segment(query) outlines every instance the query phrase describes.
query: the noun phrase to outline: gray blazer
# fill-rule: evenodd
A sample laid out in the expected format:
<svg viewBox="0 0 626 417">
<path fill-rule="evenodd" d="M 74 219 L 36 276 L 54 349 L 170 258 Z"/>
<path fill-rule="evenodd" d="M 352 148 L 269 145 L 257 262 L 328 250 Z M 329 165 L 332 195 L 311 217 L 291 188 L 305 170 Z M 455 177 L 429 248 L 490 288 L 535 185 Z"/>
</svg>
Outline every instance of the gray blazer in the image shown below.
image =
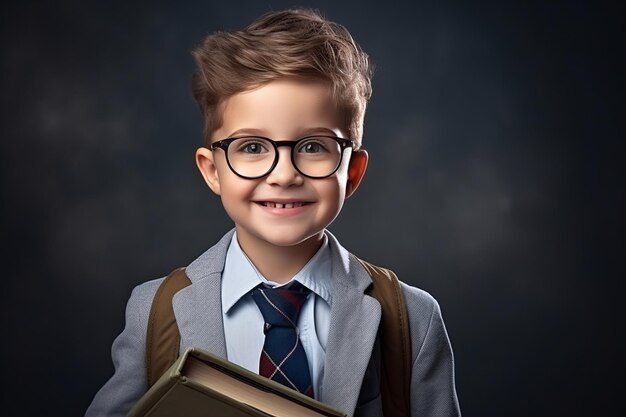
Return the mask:
<svg viewBox="0 0 626 417">
<path fill-rule="evenodd" d="M 333 291 L 330 322 L 322 386 L 318 396 L 321 401 L 344 411 L 349 415 L 367 417 L 382 416 L 379 380 L 380 352 L 377 337 L 381 308 L 377 300 L 363 293 L 371 282 L 370 276 L 354 256 L 341 246 L 333 235 L 327 231 L 332 259 Z M 411 415 L 415 417 L 438 416 L 461 416 L 455 388 L 453 355 L 438 304 L 432 296 L 425 291 L 401 283 L 408 308 L 412 348 Z M 162 278 L 141 284 L 134 289 L 127 304 L 125 328 L 112 344 L 112 357 L 115 370 L 114 374 L 97 393 L 86 413 L 86 417 L 124 416 L 147 389 L 145 359 L 147 324 L 151 303 Z M 187 266 L 186 272 L 193 284 L 174 294 L 173 307 L 181 335 L 181 351 L 192 346 L 201 348 L 225 358 L 226 352 L 221 303 L 221 277 L 227 250 L 233 231 Z"/>
</svg>

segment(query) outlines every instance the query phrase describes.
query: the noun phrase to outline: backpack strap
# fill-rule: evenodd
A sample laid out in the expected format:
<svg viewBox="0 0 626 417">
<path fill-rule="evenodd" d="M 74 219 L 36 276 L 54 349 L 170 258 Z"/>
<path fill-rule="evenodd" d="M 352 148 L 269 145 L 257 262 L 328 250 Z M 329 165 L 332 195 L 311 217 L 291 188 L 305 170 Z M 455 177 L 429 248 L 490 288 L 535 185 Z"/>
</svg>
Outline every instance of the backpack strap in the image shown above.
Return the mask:
<svg viewBox="0 0 626 417">
<path fill-rule="evenodd" d="M 179 357 L 180 335 L 174 314 L 172 302 L 173 295 L 181 289 L 191 284 L 191 282 L 184 271 L 186 269 L 182 267 L 171 272 L 160 285 L 153 300 L 149 317 L 146 342 L 146 366 L 148 387 L 152 386 L 159 378 L 175 361 Z"/>
<path fill-rule="evenodd" d="M 381 391 L 383 410 L 383 415 L 388 416 L 401 417 L 410 416 L 410 387 L 412 360 L 411 353 L 410 333 L 407 310 L 403 293 L 398 279 L 394 272 L 388 269 L 382 268 L 357 258 L 371 276 L 373 283 L 368 290 L 368 294 L 376 299 L 381 305 L 382 314 L 380 327 L 381 365 Z"/>
<path fill-rule="evenodd" d="M 368 294 L 376 299 L 381 304 L 382 315 L 380 329 L 381 362 L 381 391 L 384 415 L 398 417 L 410 416 L 410 388 L 411 356 L 410 335 L 407 310 L 402 290 L 397 276 L 390 270 L 379 267 L 357 258 L 372 278 L 373 283 L 368 289 Z M 148 387 L 152 386 L 159 378 L 175 361 L 179 357 L 180 335 L 173 311 L 172 300 L 174 294 L 191 283 L 185 272 L 185 268 L 178 268 L 168 275 L 159 286 L 153 301 L 149 318 L 146 345 L 146 363 Z"/>
</svg>

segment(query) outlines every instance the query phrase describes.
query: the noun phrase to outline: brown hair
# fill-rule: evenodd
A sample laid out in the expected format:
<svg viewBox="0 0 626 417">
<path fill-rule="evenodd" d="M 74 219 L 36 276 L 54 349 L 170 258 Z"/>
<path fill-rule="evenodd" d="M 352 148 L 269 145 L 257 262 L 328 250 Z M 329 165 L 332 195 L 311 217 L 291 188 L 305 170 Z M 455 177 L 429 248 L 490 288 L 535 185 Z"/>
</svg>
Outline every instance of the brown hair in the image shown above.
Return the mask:
<svg viewBox="0 0 626 417">
<path fill-rule="evenodd" d="M 265 14 L 241 31 L 214 33 L 208 36 L 191 52 L 199 68 L 192 80 L 193 95 L 205 118 L 204 132 L 206 140 L 210 141 L 210 136 L 221 124 L 220 105 L 231 96 L 280 78 L 293 78 L 319 80 L 328 83 L 350 139 L 355 140 L 357 149 L 361 142 L 365 109 L 372 92 L 371 85 L 372 68 L 368 58 L 344 26 L 327 20 L 316 11 L 308 9 L 291 9 Z"/>
</svg>

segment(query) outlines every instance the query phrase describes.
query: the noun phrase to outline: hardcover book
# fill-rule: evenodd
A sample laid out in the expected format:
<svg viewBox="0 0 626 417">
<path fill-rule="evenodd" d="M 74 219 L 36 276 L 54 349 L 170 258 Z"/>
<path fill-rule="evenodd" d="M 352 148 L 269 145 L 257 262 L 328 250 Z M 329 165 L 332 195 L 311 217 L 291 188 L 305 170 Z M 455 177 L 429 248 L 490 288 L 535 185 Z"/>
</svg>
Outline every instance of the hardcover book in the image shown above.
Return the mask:
<svg viewBox="0 0 626 417">
<path fill-rule="evenodd" d="M 130 411 L 127 417 L 156 417 L 185 416 L 189 417 L 220 416 L 237 417 L 241 416 L 276 417 L 347 417 L 344 413 L 283 385 L 260 376 L 244 368 L 197 348 L 188 348 L 178 359 L 143 396 Z"/>
</svg>

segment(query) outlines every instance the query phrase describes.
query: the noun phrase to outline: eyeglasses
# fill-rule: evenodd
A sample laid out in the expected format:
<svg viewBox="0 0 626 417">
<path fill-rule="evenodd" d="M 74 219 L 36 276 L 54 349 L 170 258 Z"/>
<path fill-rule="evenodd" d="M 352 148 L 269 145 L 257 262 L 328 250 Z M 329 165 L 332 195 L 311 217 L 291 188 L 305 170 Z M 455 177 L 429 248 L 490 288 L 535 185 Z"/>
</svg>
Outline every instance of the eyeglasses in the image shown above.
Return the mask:
<svg viewBox="0 0 626 417">
<path fill-rule="evenodd" d="M 296 170 L 304 176 L 315 179 L 319 179 L 328 177 L 335 173 L 340 165 L 346 148 L 352 149 L 353 144 L 352 140 L 331 136 L 320 136 L 316 135 L 304 137 L 293 141 L 275 141 L 268 138 L 257 136 L 249 136 L 223 139 L 211 144 L 209 148 L 213 151 L 217 149 L 224 149 L 227 162 L 230 168 L 237 176 L 247 179 L 256 179 L 268 175 L 277 165 L 279 156 L 278 147 L 287 146 L 291 148 L 291 161 Z"/>
</svg>

